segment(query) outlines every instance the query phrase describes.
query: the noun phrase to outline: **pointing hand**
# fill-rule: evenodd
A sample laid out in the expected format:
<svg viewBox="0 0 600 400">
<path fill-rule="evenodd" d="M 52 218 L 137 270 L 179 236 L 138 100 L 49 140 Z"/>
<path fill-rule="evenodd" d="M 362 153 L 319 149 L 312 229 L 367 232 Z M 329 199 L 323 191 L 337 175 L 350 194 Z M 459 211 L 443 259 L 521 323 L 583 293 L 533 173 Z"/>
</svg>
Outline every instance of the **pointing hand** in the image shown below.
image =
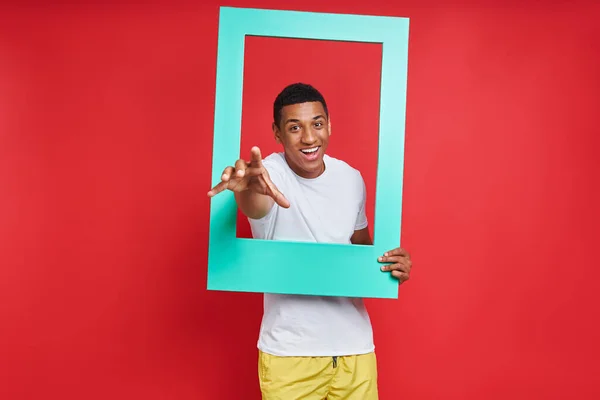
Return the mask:
<svg viewBox="0 0 600 400">
<path fill-rule="evenodd" d="M 278 205 L 284 208 L 289 208 L 289 202 L 285 197 L 272 182 L 266 169 L 263 165 L 260 149 L 254 146 L 251 150 L 251 161 L 247 162 L 242 159 L 237 160 L 234 166 L 229 166 L 225 168 L 221 177 L 221 182 L 211 189 L 208 193 L 208 197 L 213 197 L 226 189 L 235 192 L 242 192 L 247 190 L 271 197 Z"/>
</svg>

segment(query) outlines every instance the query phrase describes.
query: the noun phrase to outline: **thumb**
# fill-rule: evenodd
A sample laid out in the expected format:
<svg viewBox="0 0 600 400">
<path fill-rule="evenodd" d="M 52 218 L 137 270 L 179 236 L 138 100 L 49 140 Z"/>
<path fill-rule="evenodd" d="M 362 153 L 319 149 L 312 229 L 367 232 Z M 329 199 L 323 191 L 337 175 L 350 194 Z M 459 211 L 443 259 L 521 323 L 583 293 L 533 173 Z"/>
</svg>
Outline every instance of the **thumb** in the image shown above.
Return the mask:
<svg viewBox="0 0 600 400">
<path fill-rule="evenodd" d="M 290 203 L 289 202 L 286 198 L 279 190 L 275 188 L 275 190 L 272 194 L 272 196 L 271 196 L 278 205 L 286 209 L 290 207 Z"/>
<path fill-rule="evenodd" d="M 273 183 L 268 176 L 264 176 L 264 180 L 268 189 L 268 195 L 280 206 L 284 208 L 290 208 L 290 203 L 286 198 Z"/>
</svg>

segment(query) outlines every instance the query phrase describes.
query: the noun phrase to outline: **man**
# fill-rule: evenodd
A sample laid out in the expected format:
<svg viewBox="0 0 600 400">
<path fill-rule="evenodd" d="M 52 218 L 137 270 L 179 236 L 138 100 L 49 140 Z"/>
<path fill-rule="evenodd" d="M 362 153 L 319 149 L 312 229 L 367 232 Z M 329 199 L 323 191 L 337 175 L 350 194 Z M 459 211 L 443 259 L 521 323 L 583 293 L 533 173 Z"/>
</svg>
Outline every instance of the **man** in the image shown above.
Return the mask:
<svg viewBox="0 0 600 400">
<path fill-rule="evenodd" d="M 239 208 L 248 217 L 254 237 L 259 239 L 346 243 L 372 245 L 365 212 L 366 192 L 364 182 L 360 173 L 349 165 L 326 154 L 331 127 L 327 105 L 322 95 L 310 85 L 298 83 L 286 87 L 277 97 L 274 103 L 274 121 L 272 127 L 276 141 L 283 145 L 283 153 L 275 153 L 262 160 L 260 150 L 253 146 L 249 163 L 241 159 L 223 171 L 222 181 L 207 194 L 211 197 L 227 189 L 233 191 Z M 369 400 L 378 398 L 377 381 L 377 370 L 371 323 L 362 299 L 312 296 L 264 294 L 264 313 L 258 342 L 259 356 L 259 378 L 263 399 L 316 399 L 346 399 Z M 411 260 L 406 251 L 397 247 L 383 255 L 377 260 L 386 264 L 381 270 L 388 271 L 402 283 L 410 278 Z M 302 255 L 309 260 L 311 255 Z"/>
</svg>

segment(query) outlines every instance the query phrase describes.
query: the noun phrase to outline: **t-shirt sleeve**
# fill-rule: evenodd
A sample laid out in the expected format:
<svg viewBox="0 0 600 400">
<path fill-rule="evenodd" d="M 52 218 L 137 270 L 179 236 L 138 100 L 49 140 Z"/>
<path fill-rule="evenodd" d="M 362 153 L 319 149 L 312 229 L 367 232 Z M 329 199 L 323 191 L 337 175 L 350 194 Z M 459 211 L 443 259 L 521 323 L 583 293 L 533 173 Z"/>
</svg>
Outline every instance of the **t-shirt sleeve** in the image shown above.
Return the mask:
<svg viewBox="0 0 600 400">
<path fill-rule="evenodd" d="M 367 196 L 365 183 L 361 175 L 359 175 L 361 185 L 359 185 L 361 192 L 361 200 L 359 206 L 359 210 L 356 221 L 355 226 L 355 230 L 365 229 L 368 225 L 368 222 L 366 214 L 366 198 Z"/>
</svg>

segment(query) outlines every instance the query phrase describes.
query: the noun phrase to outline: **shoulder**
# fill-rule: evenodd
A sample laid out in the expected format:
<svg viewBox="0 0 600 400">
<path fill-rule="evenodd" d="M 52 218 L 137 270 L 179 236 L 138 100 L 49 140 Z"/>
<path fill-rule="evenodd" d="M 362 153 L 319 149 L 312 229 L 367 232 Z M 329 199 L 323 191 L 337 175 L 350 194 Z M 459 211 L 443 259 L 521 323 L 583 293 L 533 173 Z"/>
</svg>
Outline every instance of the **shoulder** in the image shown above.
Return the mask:
<svg viewBox="0 0 600 400">
<path fill-rule="evenodd" d="M 359 170 L 353 167 L 348 163 L 342 160 L 326 155 L 325 156 L 325 161 L 327 166 L 331 169 L 332 175 L 334 175 L 338 178 L 347 179 L 355 183 L 362 185 L 363 181 L 362 175 Z"/>
</svg>

